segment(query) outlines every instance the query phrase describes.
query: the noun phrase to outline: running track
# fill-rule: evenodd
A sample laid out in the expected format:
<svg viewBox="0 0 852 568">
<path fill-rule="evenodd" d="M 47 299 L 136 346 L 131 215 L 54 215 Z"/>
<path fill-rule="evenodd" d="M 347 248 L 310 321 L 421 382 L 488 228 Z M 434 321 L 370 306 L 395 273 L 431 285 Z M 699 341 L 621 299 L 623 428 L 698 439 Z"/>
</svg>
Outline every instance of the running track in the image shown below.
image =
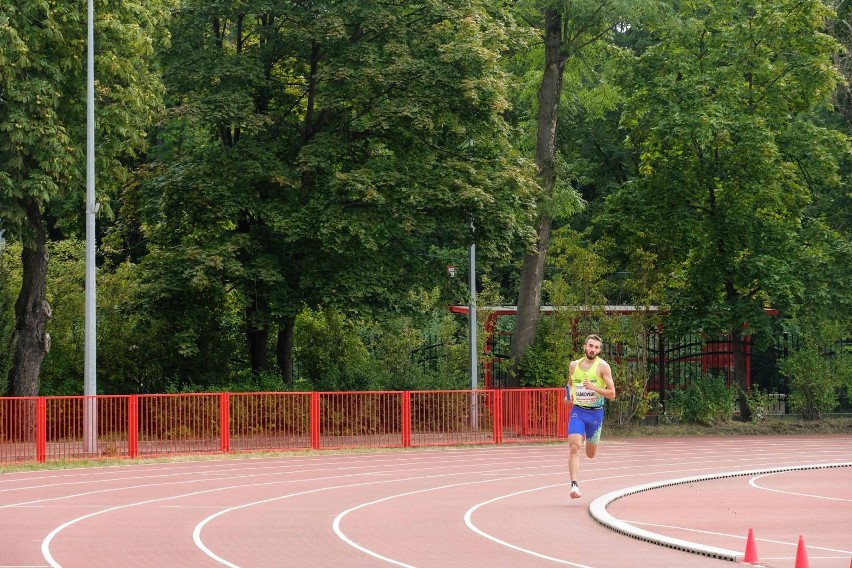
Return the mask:
<svg viewBox="0 0 852 568">
<path fill-rule="evenodd" d="M 753 529 L 761 566 L 794 568 L 799 535 L 807 545 L 810 568 L 850 568 L 852 552 L 852 435 L 605 439 L 595 460 L 582 459 L 581 500 L 568 498 L 567 445 L 502 446 L 347 454 L 294 454 L 282 456 L 0 474 L 0 567 L 183 567 L 474 567 L 726 567 L 735 563 L 630 536 L 600 523 L 589 511 L 622 490 L 625 494 L 602 507 L 617 522 L 671 542 L 744 552 L 749 529 Z M 651 489 L 643 486 L 674 479 L 677 484 Z"/>
</svg>

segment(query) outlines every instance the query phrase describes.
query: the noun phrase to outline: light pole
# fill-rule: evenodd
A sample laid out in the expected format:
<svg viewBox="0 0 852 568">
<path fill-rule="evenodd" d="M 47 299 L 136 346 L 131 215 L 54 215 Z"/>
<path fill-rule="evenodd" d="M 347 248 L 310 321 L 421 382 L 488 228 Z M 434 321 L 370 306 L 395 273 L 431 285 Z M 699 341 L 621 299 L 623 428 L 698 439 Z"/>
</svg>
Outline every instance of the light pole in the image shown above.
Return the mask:
<svg viewBox="0 0 852 568">
<path fill-rule="evenodd" d="M 469 290 L 470 294 L 469 305 L 469 343 L 471 394 L 471 428 L 476 429 L 478 425 L 478 413 L 477 404 L 478 374 L 477 327 L 476 302 L 476 255 L 475 244 L 476 238 L 474 221 L 471 215 L 471 244 L 469 250 Z M 468 157 L 472 155 L 474 144 L 473 138 L 469 138 L 467 142 Z"/>
<path fill-rule="evenodd" d="M 476 303 L 475 240 L 474 238 L 469 250 L 469 288 L 470 292 L 469 307 L 469 344 L 470 362 L 471 398 L 471 428 L 476 430 L 478 423 L 477 396 L 478 382 L 477 326 Z M 471 224 L 472 234 L 475 238 L 474 226 L 472 221 Z"/>
<path fill-rule="evenodd" d="M 86 153 L 86 253 L 85 298 L 85 342 L 84 365 L 84 451 L 88 454 L 97 453 L 96 344 L 96 293 L 95 270 L 95 217 L 97 210 L 95 195 L 95 156 L 94 73 L 94 17 L 93 0 L 87 0 L 87 18 L 88 22 L 87 37 L 87 130 Z"/>
</svg>

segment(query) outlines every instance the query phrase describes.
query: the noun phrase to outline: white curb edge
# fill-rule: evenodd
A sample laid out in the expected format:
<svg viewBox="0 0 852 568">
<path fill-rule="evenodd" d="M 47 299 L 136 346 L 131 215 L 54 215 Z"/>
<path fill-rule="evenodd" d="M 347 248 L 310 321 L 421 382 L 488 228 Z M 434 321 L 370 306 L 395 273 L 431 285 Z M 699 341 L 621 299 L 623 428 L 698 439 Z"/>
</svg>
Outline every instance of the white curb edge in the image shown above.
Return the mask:
<svg viewBox="0 0 852 568">
<path fill-rule="evenodd" d="M 736 562 L 741 562 L 744 553 L 669 537 L 636 527 L 611 515 L 607 510 L 609 504 L 621 498 L 641 492 L 676 485 L 717 479 L 802 470 L 810 470 L 845 467 L 852 467 L 852 462 L 804 465 L 753 470 L 728 472 L 675 479 L 635 486 L 611 492 L 596 498 L 589 506 L 590 515 L 601 524 L 621 534 L 658 545 L 714 558 Z"/>
</svg>

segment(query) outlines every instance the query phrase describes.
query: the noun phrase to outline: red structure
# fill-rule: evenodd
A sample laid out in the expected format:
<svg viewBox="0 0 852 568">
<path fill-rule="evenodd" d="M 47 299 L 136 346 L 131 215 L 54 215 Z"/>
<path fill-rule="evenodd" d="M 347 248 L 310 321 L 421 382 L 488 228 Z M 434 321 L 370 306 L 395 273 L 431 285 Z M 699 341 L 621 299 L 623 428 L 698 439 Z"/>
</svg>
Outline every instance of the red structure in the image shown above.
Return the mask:
<svg viewBox="0 0 852 568">
<path fill-rule="evenodd" d="M 656 351 L 657 355 L 650 360 L 657 368 L 657 373 L 648 389 L 661 390 L 667 383 L 666 378 L 667 366 L 700 362 L 702 374 L 721 371 L 730 379 L 734 374 L 734 353 L 731 338 L 711 339 L 700 339 L 696 344 L 666 346 L 663 340 L 663 325 L 658 326 Z M 478 309 L 487 314 L 484 324 L 484 352 L 486 356 L 482 364 L 483 370 L 484 388 L 489 389 L 495 387 L 494 371 L 494 361 L 507 361 L 507 354 L 494 354 L 494 346 L 501 335 L 510 336 L 511 332 L 497 330 L 498 319 L 502 316 L 517 316 L 517 306 L 486 306 Z M 604 315 L 632 315 L 638 313 L 665 313 L 656 306 L 608 305 L 602 307 Z M 744 336 L 746 385 L 751 385 L 751 336 Z M 551 315 L 565 309 L 552 306 L 543 306 L 539 309 L 543 315 Z M 453 313 L 468 316 L 469 306 L 452 306 L 448 309 Z M 579 341 L 576 322 L 572 325 L 575 343 Z M 582 307 L 573 307 L 572 312 L 593 311 Z M 767 308 L 766 313 L 773 316 L 778 314 L 777 310 Z"/>
<path fill-rule="evenodd" d="M 363 448 L 395 448 L 549 442 L 565 439 L 570 406 L 564 403 L 564 391 L 560 388 L 421 391 L 208 393 L 0 398 L 0 465 L 80 459 L 145 458 L 199 454 Z M 96 406 L 97 426 L 87 433 L 84 427 L 86 405 Z"/>
<path fill-rule="evenodd" d="M 487 306 L 478 309 L 487 314 L 484 324 L 485 341 L 483 350 L 486 356 L 483 362 L 483 369 L 484 389 L 494 388 L 494 360 L 505 360 L 502 356 L 494 354 L 494 337 L 498 335 L 510 336 L 512 332 L 502 332 L 497 329 L 498 318 L 502 316 L 517 316 L 517 306 Z M 656 313 L 659 309 L 655 306 L 609 305 L 605 305 L 603 313 L 607 315 L 629 315 L 641 312 L 647 312 Z M 565 309 L 552 306 L 541 306 L 540 310 L 543 315 L 551 315 Z M 450 312 L 467 316 L 469 312 L 469 306 L 450 306 Z M 576 320 L 572 325 L 573 341 L 578 341 Z M 582 307 L 572 309 L 576 311 L 584 311 Z"/>
</svg>

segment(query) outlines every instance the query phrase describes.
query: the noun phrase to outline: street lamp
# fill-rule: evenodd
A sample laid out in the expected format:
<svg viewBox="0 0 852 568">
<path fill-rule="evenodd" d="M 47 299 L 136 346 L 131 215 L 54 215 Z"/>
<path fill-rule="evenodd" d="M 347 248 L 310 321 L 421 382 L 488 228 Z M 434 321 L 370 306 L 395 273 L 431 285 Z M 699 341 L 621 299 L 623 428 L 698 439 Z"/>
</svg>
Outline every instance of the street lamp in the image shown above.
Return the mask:
<svg viewBox="0 0 852 568">
<path fill-rule="evenodd" d="M 469 288 L 470 292 L 469 307 L 469 344 L 470 361 L 471 399 L 471 427 L 475 429 L 478 424 L 477 397 L 478 381 L 477 325 L 476 304 L 476 281 L 475 260 L 476 256 L 475 247 L 475 238 L 473 238 L 469 250 Z M 471 224 L 472 233 L 475 237 L 473 221 Z"/>
<path fill-rule="evenodd" d="M 84 451 L 88 454 L 97 453 L 97 434 L 96 341 L 96 293 L 95 270 L 95 216 L 97 209 L 95 198 L 95 156 L 94 73 L 94 17 L 93 0 L 87 0 L 87 7 L 87 130 L 86 153 L 86 247 L 85 306 L 84 396 Z"/>
</svg>

